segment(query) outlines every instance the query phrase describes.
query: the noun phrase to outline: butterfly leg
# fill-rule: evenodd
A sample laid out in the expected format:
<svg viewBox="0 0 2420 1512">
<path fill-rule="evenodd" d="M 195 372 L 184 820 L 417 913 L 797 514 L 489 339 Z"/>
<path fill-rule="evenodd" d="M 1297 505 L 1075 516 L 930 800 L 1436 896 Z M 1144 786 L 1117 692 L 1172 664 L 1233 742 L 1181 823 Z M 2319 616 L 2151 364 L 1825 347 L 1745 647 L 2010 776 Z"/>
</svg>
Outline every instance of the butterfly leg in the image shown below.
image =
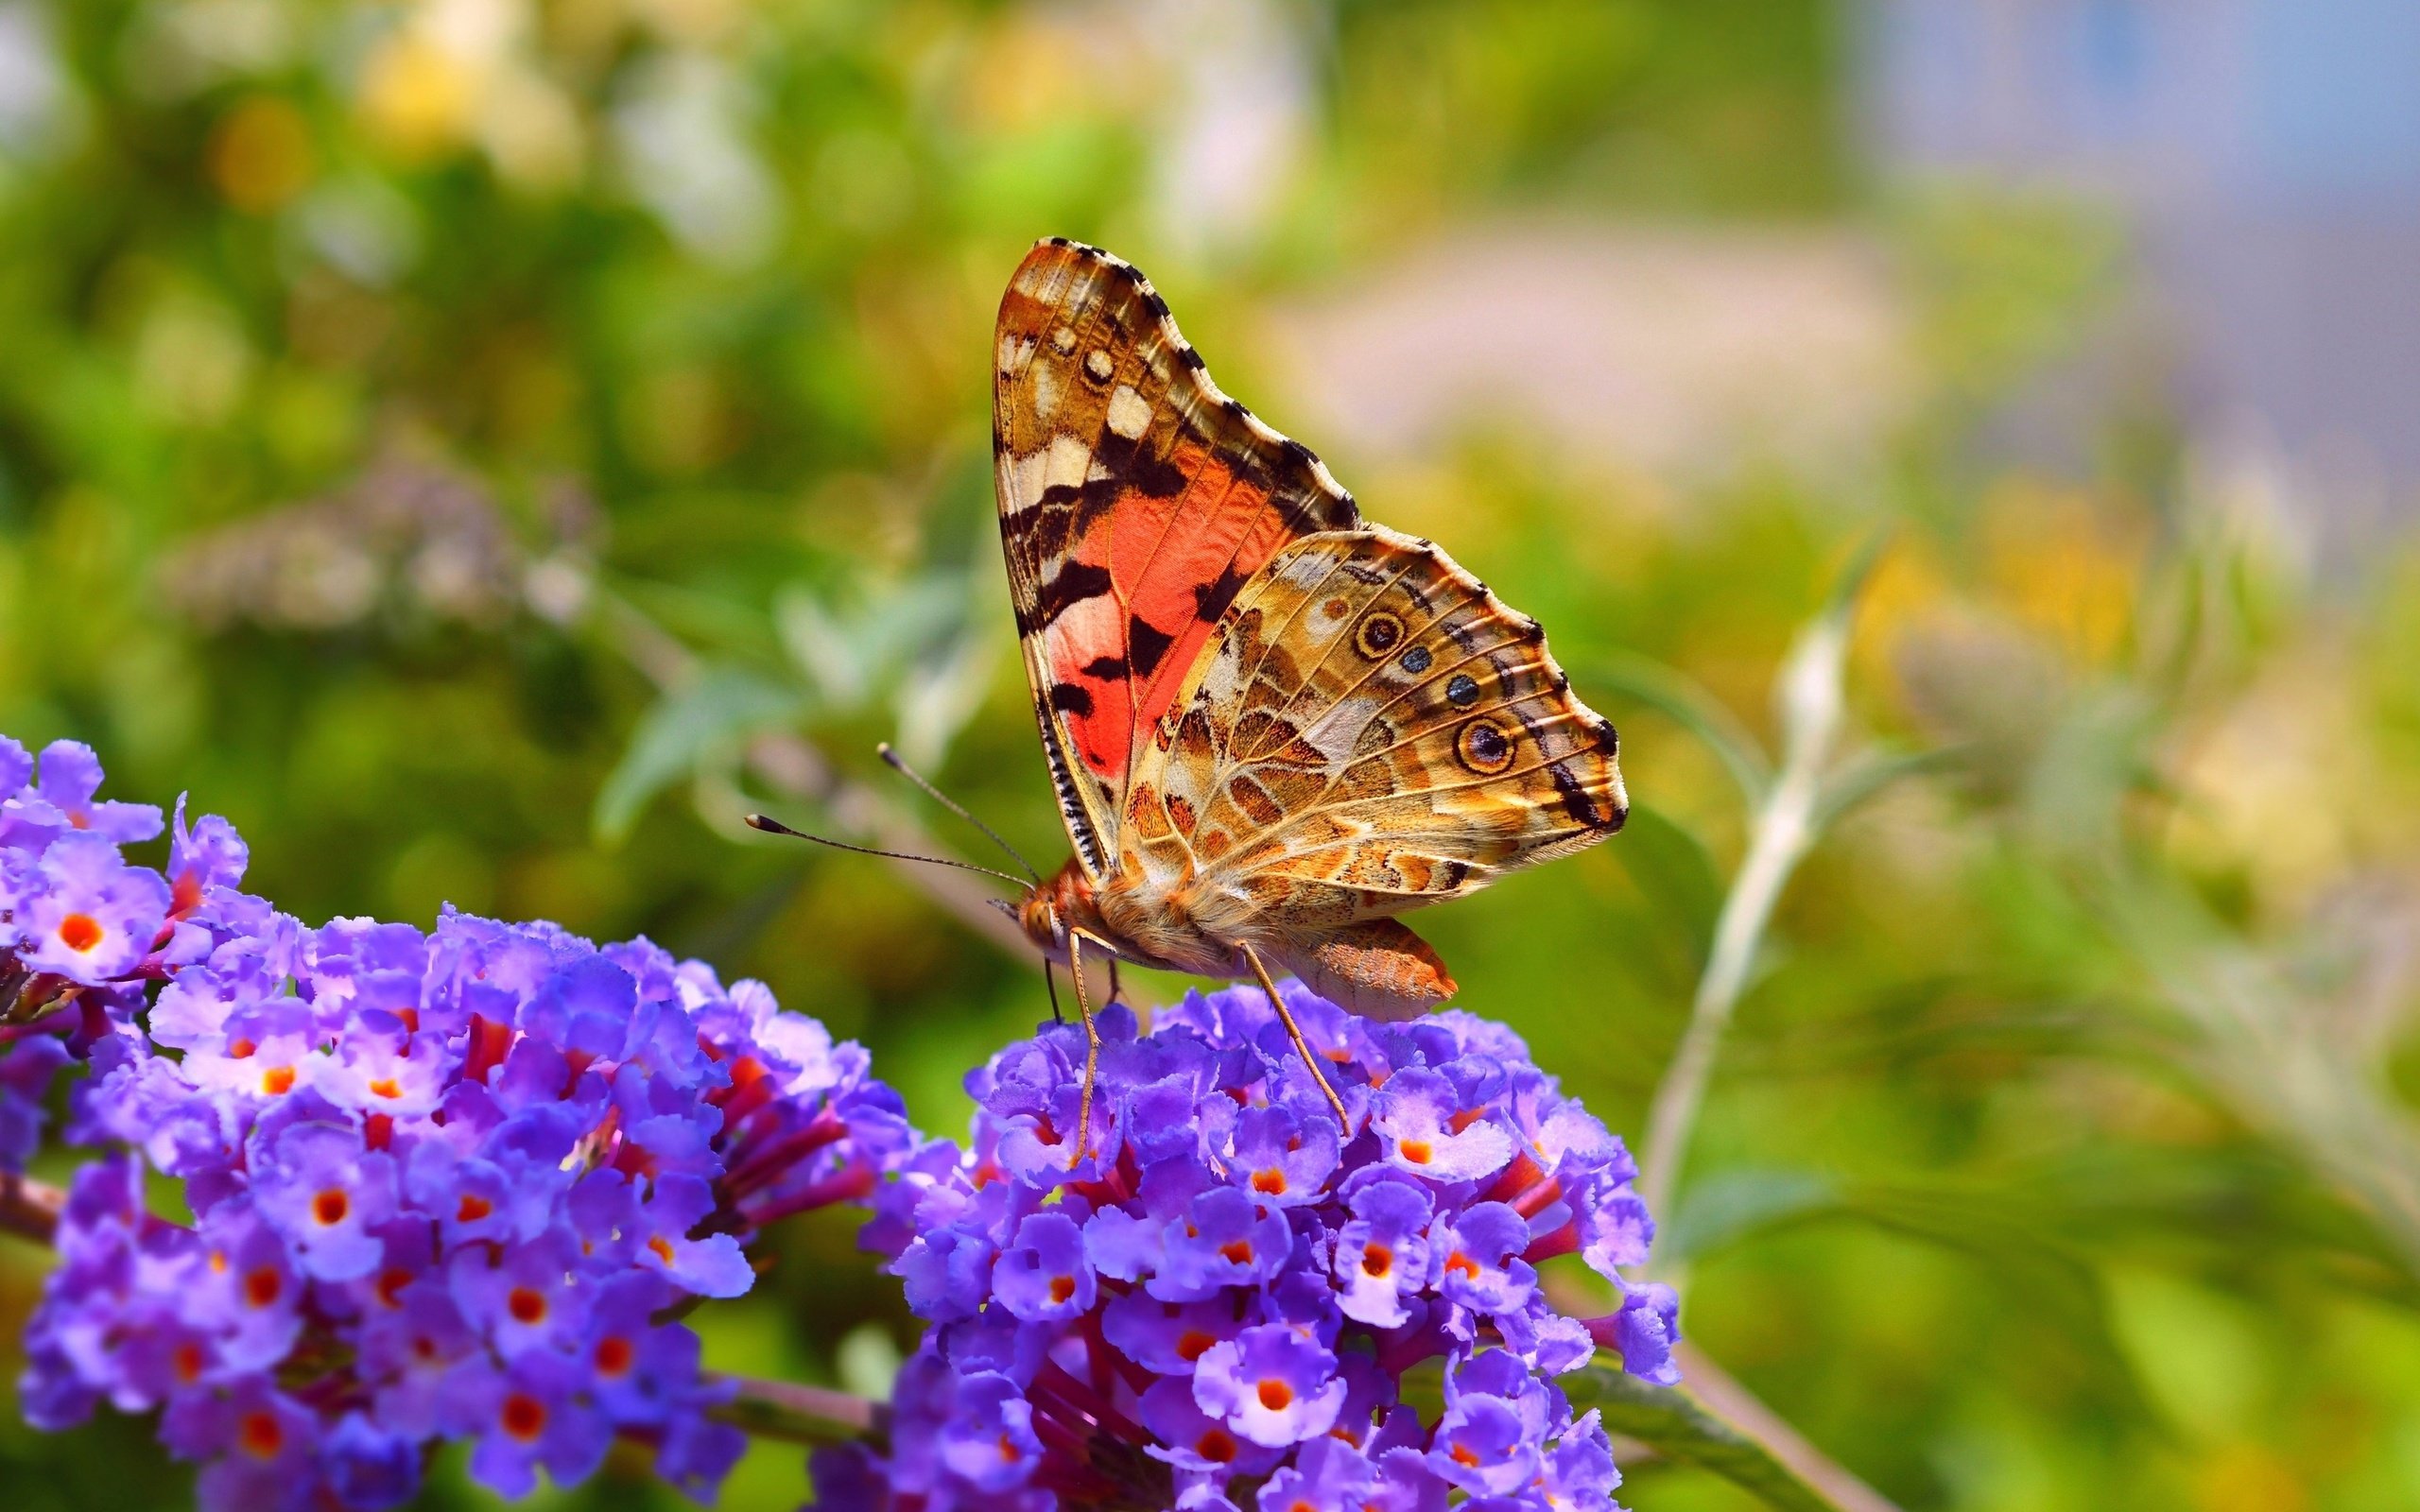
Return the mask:
<svg viewBox="0 0 2420 1512">
<path fill-rule="evenodd" d="M 1086 1061 L 1080 1097 L 1078 1127 L 1070 1170 L 1080 1164 L 1088 1148 L 1091 1110 L 1095 1093 L 1100 1041 L 1088 998 L 1080 953 L 1081 933 L 1070 931 L 1067 941 L 1073 986 L 1086 1040 Z"/>
<path fill-rule="evenodd" d="M 1350 1135 L 1350 1118 L 1339 1095 L 1325 1076 L 1296 1022 L 1257 953 L 1249 944 L 1239 946 L 1240 951 L 1276 1012 L 1311 1075 L 1333 1108 L 1345 1134 Z"/>
<path fill-rule="evenodd" d="M 1122 988 L 1119 972 L 1119 962 L 1117 956 L 1112 955 L 1109 961 L 1109 1003 L 1115 1004 L 1122 1001 Z"/>
<path fill-rule="evenodd" d="M 1064 1024 L 1064 1018 L 1055 990 L 1055 975 L 1052 963 L 1046 957 L 1044 961 L 1046 979 L 1046 988 L 1053 1014 L 1054 1024 Z"/>
</svg>

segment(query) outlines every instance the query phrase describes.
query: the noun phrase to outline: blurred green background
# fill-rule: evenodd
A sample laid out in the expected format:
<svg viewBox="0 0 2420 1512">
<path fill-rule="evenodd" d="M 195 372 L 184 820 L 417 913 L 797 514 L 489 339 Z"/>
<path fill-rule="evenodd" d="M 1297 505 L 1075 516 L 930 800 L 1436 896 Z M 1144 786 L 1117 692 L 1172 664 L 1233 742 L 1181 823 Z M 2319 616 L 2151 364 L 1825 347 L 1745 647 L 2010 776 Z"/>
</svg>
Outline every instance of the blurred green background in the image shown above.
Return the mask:
<svg viewBox="0 0 2420 1512">
<path fill-rule="evenodd" d="M 1852 623 L 1847 753 L 1945 752 L 1829 827 L 1785 895 L 1722 1057 L 1665 1240 L 1692 1338 L 1828 1455 L 1906 1508 L 2356 1512 L 2420 1505 L 2420 1038 L 2413 1013 L 2420 886 L 2420 562 L 2387 507 L 2355 524 L 2290 447 L 2230 444 L 2192 388 L 2192 315 L 2143 325 L 2172 268 L 2124 182 L 1931 160 L 1923 120 L 1888 107 L 1926 82 L 1922 4 L 1851 8 L 1806 0 L 1365 0 L 1023 4 L 941 0 L 0 0 L 0 731 L 94 743 L 119 795 L 227 814 L 252 842 L 251 885 L 297 914 L 431 919 L 441 902 L 696 953 L 867 1043 L 927 1127 L 962 1129 L 964 1068 L 1046 1012 L 1037 971 L 920 877 L 745 834 L 751 806 L 841 833 L 977 847 L 873 759 L 889 738 L 1046 866 L 1065 853 L 1028 715 L 990 511 L 987 351 L 998 291 L 1034 236 L 1096 240 L 1149 270 L 1227 388 L 1319 450 L 1374 519 L 1435 538 L 1548 629 L 1581 691 L 1619 724 L 1635 811 L 1629 833 L 1422 919 L 1478 1010 L 1508 1019 L 1591 1106 L 1634 1138 L 1682 1027 L 1749 817 L 1705 724 L 1629 696 L 1651 658 L 1770 743 L 1775 667 L 1861 542 L 1891 533 Z M 868 1388 L 914 1332 L 840 1220 L 777 1234 L 783 1263 L 751 1299 L 699 1314 L 713 1365 Z M 127 1421 L 44 1440 L 0 1410 L 0 1475 L 12 1508 L 181 1505 L 187 1481 Z M 1624 1499 L 1643 1510 L 1751 1505 L 1700 1472 L 1641 1463 Z M 804 1495 L 798 1451 L 757 1448 L 725 1503 L 778 1508 Z M 39 1287 L 40 1256 L 0 1251 L 0 1329 L 11 1341 Z M 557 1501 L 671 1505 L 634 1463 Z M 457 1468 L 431 1503 L 478 1504 Z"/>
</svg>

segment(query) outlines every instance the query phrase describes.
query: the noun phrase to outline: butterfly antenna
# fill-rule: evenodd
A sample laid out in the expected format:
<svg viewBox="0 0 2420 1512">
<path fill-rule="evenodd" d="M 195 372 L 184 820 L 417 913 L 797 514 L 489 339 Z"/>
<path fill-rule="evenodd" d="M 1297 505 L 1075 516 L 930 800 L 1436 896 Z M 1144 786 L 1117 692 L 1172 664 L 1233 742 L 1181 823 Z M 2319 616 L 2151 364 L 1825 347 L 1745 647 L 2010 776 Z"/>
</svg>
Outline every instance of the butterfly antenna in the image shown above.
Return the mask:
<svg viewBox="0 0 2420 1512">
<path fill-rule="evenodd" d="M 1030 890 L 1026 881 L 1011 874 L 952 858 L 921 855 L 852 844 L 795 830 L 761 814 L 750 814 L 744 820 L 749 826 L 761 832 L 801 839 L 838 850 L 865 855 L 942 866 L 974 872 L 1006 882 L 1021 890 Z"/>
<path fill-rule="evenodd" d="M 890 745 L 886 742 L 878 745 L 877 751 L 883 761 L 916 785 L 930 798 L 981 832 L 1028 871 L 1038 886 L 1042 879 L 1029 861 L 998 833 L 910 767 Z"/>
</svg>

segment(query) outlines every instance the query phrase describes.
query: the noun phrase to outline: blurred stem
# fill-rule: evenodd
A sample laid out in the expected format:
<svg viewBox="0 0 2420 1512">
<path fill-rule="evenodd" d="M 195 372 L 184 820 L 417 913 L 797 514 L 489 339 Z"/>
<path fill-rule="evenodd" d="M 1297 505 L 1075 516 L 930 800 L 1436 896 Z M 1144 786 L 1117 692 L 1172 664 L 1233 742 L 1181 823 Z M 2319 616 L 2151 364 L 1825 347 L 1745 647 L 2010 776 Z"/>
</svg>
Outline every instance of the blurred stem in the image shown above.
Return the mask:
<svg viewBox="0 0 2420 1512">
<path fill-rule="evenodd" d="M 1698 1348 L 1684 1341 L 1676 1347 L 1677 1360 L 1692 1392 L 1720 1418 L 1740 1428 L 1774 1459 L 1844 1512 L 1899 1512 L 1895 1504 L 1825 1454 Z"/>
<path fill-rule="evenodd" d="M 792 731 L 765 731 L 750 741 L 745 755 L 750 773 L 784 797 L 825 811 L 843 829 L 885 849 L 959 860 L 910 816 L 875 791 L 840 774 L 817 746 Z M 698 659 L 639 609 L 600 585 L 594 590 L 600 624 L 612 646 L 661 690 L 680 688 L 698 675 Z M 1031 959 L 1034 948 L 1012 919 L 994 905 L 994 892 L 968 873 L 946 868 L 891 860 L 895 873 L 975 933 L 1022 959 Z"/>
<path fill-rule="evenodd" d="M 734 1398 L 713 1409 L 710 1416 L 755 1436 L 811 1446 L 842 1442 L 888 1434 L 888 1408 L 879 1403 L 840 1391 L 810 1385 L 735 1376 L 720 1376 L 713 1379 L 735 1388 Z"/>
<path fill-rule="evenodd" d="M 53 1242 L 59 1219 L 67 1200 L 63 1189 L 18 1176 L 0 1176 L 0 1230 L 46 1246 Z"/>
<path fill-rule="evenodd" d="M 1725 899 L 1683 1039 L 1652 1101 L 1647 1128 L 1646 1154 L 1639 1191 L 1652 1212 L 1666 1213 L 1720 1050 L 1779 895 L 1815 836 L 1824 765 L 1840 722 L 1846 634 L 1846 612 L 1834 610 L 1809 624 L 1783 665 L 1775 687 L 1785 730 L 1785 762 L 1756 810 L 1749 848 Z"/>
<path fill-rule="evenodd" d="M 1694 1465 L 1746 1490 L 1780 1512 L 1898 1512 L 1894 1504 L 1818 1451 L 1703 1355 L 1684 1346 L 1682 1367 L 1690 1384 L 1687 1389 L 1653 1385 L 1613 1367 L 1594 1366 L 1562 1377 L 1560 1384 L 1575 1410 L 1596 1409 L 1608 1432 L 1647 1447 L 1664 1459 Z"/>
</svg>

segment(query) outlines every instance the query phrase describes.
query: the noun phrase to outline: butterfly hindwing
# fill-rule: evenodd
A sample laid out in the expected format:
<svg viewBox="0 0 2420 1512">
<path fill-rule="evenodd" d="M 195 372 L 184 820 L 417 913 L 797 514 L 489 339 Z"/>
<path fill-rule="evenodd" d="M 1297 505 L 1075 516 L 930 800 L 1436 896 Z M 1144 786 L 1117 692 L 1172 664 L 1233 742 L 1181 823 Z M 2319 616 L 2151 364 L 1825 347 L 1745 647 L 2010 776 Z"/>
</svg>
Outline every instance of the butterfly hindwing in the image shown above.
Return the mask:
<svg viewBox="0 0 2420 1512">
<path fill-rule="evenodd" d="M 1088 247 L 1054 239 L 1037 245 L 1012 278 L 996 323 L 994 443 L 998 507 L 1012 598 L 1047 762 L 1077 854 L 1097 880 L 1114 871 L 1134 756 L 1237 596 L 1280 550 L 1306 536 L 1357 527 L 1356 506 L 1307 449 L 1277 434 L 1218 390 L 1146 279 L 1126 264 Z"/>
<path fill-rule="evenodd" d="M 1187 898 L 1200 917 L 1233 916 L 1235 929 L 1317 944 L 1323 934 L 1474 890 L 1509 869 L 1585 846 L 1618 828 L 1626 813 L 1613 727 L 1576 699 L 1535 622 L 1510 610 L 1433 544 L 1374 527 L 1303 539 L 1279 553 L 1227 610 L 1196 669 L 1155 731 L 1150 765 L 1139 770 L 1129 802 L 1128 863 Z"/>
</svg>

